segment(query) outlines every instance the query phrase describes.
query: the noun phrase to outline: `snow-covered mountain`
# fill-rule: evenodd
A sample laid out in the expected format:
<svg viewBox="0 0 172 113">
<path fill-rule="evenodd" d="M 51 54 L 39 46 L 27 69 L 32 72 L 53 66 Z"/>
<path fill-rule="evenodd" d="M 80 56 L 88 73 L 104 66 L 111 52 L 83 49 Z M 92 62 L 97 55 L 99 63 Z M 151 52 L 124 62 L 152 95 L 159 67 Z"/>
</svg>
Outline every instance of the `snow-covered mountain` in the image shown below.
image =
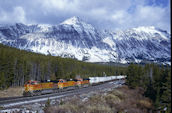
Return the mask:
<svg viewBox="0 0 172 113">
<path fill-rule="evenodd" d="M 171 35 L 167 32 L 163 30 L 153 27 L 154 26 L 148 27 L 142 27 L 134 28 L 123 31 L 109 32 L 111 31 L 102 31 L 98 30 L 91 25 L 86 23 L 77 17 L 72 17 L 57 25 L 26 25 L 19 23 L 12 25 L 0 25 L 0 43 L 21 49 L 27 50 L 39 53 L 48 54 L 55 56 L 59 56 L 66 57 L 75 58 L 79 60 L 90 62 L 116 62 L 123 63 L 132 62 L 151 61 L 165 63 L 170 63 L 171 59 Z"/>
</svg>

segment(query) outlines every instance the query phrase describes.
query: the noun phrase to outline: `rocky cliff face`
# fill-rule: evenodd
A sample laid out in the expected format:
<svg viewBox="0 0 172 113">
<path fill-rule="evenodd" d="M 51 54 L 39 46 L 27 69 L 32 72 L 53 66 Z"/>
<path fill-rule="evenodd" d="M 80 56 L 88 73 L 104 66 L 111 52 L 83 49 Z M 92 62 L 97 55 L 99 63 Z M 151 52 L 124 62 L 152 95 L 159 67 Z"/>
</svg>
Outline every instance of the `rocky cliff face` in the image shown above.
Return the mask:
<svg viewBox="0 0 172 113">
<path fill-rule="evenodd" d="M 91 25 L 84 22 L 77 17 L 72 17 L 57 25 L 26 25 L 18 23 L 14 25 L 0 25 L 0 43 L 21 49 L 27 50 L 39 53 L 50 54 L 54 56 L 58 56 L 74 58 L 85 61 L 92 62 L 116 62 L 123 63 L 132 62 L 151 61 L 165 63 L 170 63 L 171 59 L 171 37 L 169 33 L 160 29 L 153 27 L 154 26 L 148 27 L 142 27 L 134 28 L 123 31 L 112 32 L 108 31 L 100 31 L 95 28 Z"/>
</svg>

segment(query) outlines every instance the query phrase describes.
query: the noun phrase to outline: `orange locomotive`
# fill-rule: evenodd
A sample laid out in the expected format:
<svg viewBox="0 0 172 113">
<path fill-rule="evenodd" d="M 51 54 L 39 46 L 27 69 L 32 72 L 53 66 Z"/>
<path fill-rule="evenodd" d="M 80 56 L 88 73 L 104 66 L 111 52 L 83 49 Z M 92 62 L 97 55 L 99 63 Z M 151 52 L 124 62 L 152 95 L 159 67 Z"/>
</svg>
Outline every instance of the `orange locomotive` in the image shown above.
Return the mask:
<svg viewBox="0 0 172 113">
<path fill-rule="evenodd" d="M 59 89 L 63 89 L 77 86 L 76 79 L 75 81 L 73 80 L 68 80 L 60 79 L 58 83 L 58 87 Z"/>
<path fill-rule="evenodd" d="M 30 80 L 24 85 L 24 89 L 23 96 L 30 96 L 39 95 L 43 94 L 56 92 L 70 89 L 74 89 L 74 88 L 89 86 L 89 79 L 78 79 L 74 80 L 70 79 L 70 80 L 59 79 L 58 81 L 52 81 L 42 82 Z"/>
<path fill-rule="evenodd" d="M 42 82 L 30 80 L 24 85 L 24 90 L 23 95 L 25 96 L 29 96 L 40 95 L 46 93 L 51 93 L 52 91 L 56 91 L 58 88 L 58 84 L 53 82 Z"/>
<path fill-rule="evenodd" d="M 77 86 L 80 87 L 87 87 L 89 84 L 89 79 L 85 79 L 79 78 L 81 79 L 77 79 Z"/>
</svg>

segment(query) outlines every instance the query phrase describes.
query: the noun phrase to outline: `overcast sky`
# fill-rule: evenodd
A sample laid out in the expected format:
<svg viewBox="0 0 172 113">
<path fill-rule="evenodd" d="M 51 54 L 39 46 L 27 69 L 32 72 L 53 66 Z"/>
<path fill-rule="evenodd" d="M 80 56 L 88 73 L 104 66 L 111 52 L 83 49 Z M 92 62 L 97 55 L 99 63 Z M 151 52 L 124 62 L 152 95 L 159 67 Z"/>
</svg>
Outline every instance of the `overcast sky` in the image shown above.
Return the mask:
<svg viewBox="0 0 172 113">
<path fill-rule="evenodd" d="M 102 29 L 108 29 L 112 30 L 125 29 L 141 26 L 154 26 L 166 30 L 170 32 L 170 21 L 171 17 L 170 12 L 170 0 L 0 0 L 0 24 L 14 23 L 18 22 L 28 24 L 53 24 L 53 25 L 61 23 L 64 20 L 73 16 L 77 16 L 86 22 L 91 24 L 97 28 Z"/>
</svg>

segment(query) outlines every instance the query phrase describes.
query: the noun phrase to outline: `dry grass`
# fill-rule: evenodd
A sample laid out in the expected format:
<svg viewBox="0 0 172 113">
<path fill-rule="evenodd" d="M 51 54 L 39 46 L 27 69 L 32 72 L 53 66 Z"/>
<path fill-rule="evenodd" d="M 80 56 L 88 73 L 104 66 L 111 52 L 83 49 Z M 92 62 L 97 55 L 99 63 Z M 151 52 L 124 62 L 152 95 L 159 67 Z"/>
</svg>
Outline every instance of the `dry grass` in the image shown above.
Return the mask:
<svg viewBox="0 0 172 113">
<path fill-rule="evenodd" d="M 24 88 L 22 87 L 11 87 L 9 88 L 4 90 L 0 90 L 0 98 L 7 97 L 13 97 L 18 96 L 22 96 L 22 95 Z"/>
<path fill-rule="evenodd" d="M 105 93 L 94 95 L 90 97 L 85 101 L 81 101 L 83 100 L 78 97 L 74 97 L 74 98 L 61 102 L 64 104 L 55 105 L 57 106 L 52 106 L 46 109 L 45 112 L 48 113 L 147 113 L 151 112 L 152 106 L 152 104 L 150 100 L 142 96 L 142 92 L 139 88 L 134 90 L 132 90 L 125 86 L 126 87 L 119 88 L 114 90 L 107 93 Z"/>
<path fill-rule="evenodd" d="M 89 105 L 86 107 L 86 111 L 84 112 L 89 113 L 113 113 L 111 109 L 112 108 L 110 108 L 107 106 L 101 105 L 100 104 L 93 106 Z"/>
</svg>

